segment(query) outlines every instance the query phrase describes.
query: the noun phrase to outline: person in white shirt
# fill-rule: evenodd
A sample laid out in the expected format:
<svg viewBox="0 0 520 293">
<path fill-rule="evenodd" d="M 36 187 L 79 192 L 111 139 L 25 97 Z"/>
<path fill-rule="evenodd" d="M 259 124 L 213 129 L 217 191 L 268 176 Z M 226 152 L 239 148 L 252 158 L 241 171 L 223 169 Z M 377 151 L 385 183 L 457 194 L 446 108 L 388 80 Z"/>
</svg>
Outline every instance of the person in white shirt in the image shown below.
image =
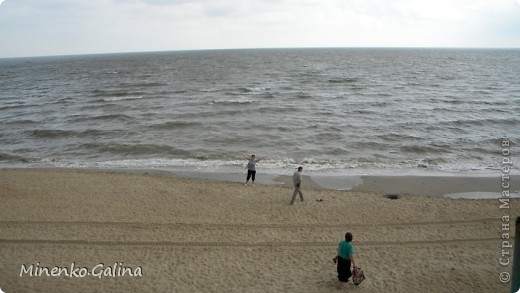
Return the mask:
<svg viewBox="0 0 520 293">
<path fill-rule="evenodd" d="M 252 185 L 254 186 L 255 179 L 256 173 L 256 163 L 261 161 L 261 160 L 265 159 L 265 157 L 257 159 L 256 159 L 255 155 L 251 155 L 251 157 L 247 157 L 246 155 L 242 154 L 243 157 L 247 160 L 248 160 L 248 164 L 247 167 L 248 171 L 246 180 L 245 185 L 248 185 L 249 180 L 251 177 L 252 181 Z"/>
<path fill-rule="evenodd" d="M 297 193 L 298 194 L 299 194 L 301 201 L 304 201 L 303 194 L 300 189 L 301 187 L 302 179 L 301 174 L 303 170 L 303 166 L 299 166 L 296 172 L 294 172 L 293 176 L 294 190 L 290 204 L 293 205 L 295 201 Z"/>
</svg>

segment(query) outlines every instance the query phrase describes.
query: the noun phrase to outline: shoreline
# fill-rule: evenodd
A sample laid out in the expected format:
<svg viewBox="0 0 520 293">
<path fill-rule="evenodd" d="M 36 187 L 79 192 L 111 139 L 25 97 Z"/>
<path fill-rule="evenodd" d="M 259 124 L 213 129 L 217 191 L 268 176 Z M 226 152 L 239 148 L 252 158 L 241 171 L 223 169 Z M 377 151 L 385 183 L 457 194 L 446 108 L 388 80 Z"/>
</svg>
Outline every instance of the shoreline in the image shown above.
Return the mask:
<svg viewBox="0 0 520 293">
<path fill-rule="evenodd" d="M 312 173 L 308 175 L 303 172 L 304 188 L 343 191 L 354 191 L 387 194 L 424 196 L 442 196 L 454 199 L 462 198 L 467 199 L 496 199 L 501 197 L 502 188 L 500 180 L 500 174 L 493 176 L 486 174 L 453 173 L 427 172 L 412 174 L 408 171 L 404 174 L 386 175 L 341 175 Z M 226 172 L 183 170 L 151 169 L 91 168 L 69 168 L 43 167 L 41 168 L 0 168 L 0 170 L 71 170 L 95 172 L 108 172 L 166 176 L 193 179 L 208 180 L 217 182 L 244 183 L 246 172 Z M 258 172 L 256 183 L 270 186 L 287 187 L 292 188 L 292 174 L 275 174 Z M 511 190 L 511 198 L 520 198 L 520 175 L 512 174 L 509 181 L 516 189 Z"/>
</svg>

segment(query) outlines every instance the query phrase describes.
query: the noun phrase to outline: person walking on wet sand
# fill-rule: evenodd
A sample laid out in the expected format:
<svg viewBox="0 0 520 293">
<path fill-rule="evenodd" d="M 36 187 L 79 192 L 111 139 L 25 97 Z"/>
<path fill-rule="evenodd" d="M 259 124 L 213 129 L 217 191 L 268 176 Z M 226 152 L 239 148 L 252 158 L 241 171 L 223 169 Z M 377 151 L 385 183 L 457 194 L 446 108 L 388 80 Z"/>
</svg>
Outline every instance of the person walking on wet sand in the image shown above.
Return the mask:
<svg viewBox="0 0 520 293">
<path fill-rule="evenodd" d="M 294 190 L 290 204 L 293 205 L 295 201 L 297 194 L 299 194 L 301 201 L 304 201 L 303 194 L 301 191 L 301 187 L 302 179 L 301 174 L 303 170 L 303 166 L 299 166 L 296 172 L 294 172 L 293 177 Z"/>
<path fill-rule="evenodd" d="M 246 155 L 242 154 L 243 157 L 248 160 L 248 164 L 247 167 L 248 171 L 245 185 L 248 185 L 249 180 L 252 179 L 252 185 L 254 186 L 255 177 L 256 173 L 256 163 L 264 159 L 265 159 L 265 157 L 257 159 L 256 159 L 255 155 L 251 155 L 251 157 L 247 157 Z"/>
</svg>

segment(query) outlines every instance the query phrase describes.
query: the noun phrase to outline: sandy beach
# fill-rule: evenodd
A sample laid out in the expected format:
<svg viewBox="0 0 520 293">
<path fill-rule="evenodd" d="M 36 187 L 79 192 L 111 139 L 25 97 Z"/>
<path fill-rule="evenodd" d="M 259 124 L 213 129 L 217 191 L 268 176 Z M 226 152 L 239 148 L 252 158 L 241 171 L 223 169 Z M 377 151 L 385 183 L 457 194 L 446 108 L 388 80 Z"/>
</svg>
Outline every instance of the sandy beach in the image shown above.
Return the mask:
<svg viewBox="0 0 520 293">
<path fill-rule="evenodd" d="M 242 183 L 188 178 L 150 172 L 121 172 L 65 169 L 0 169 L 0 288 L 6 292 L 360 292 L 509 292 L 511 283 L 500 283 L 500 272 L 511 272 L 511 266 L 501 266 L 499 260 L 502 250 L 503 216 L 510 216 L 509 242 L 513 243 L 515 218 L 520 215 L 520 199 L 510 199 L 508 209 L 502 209 L 499 199 L 451 199 L 439 196 L 440 192 L 416 178 L 409 177 L 391 185 L 388 178 L 373 178 L 372 189 L 366 184 L 349 191 L 327 190 L 313 184 L 303 185 L 305 201 L 289 206 L 292 187 L 266 185 L 246 186 Z M 332 260 L 336 253 L 337 244 L 348 230 L 353 233 L 357 259 L 368 278 L 358 288 L 350 284 L 342 291 L 335 289 L 336 270 Z M 55 268 L 69 267 L 73 264 L 80 268 L 108 269 L 105 274 L 118 274 L 117 266 L 141 270 L 142 276 L 31 276 L 28 272 L 22 273 L 24 267 Z M 442 192 L 465 192 L 461 185 L 486 187 L 490 182 L 474 179 L 434 181 Z M 412 184 L 417 194 L 402 193 L 399 200 L 384 199 L 384 185 L 391 186 L 396 193 L 403 184 Z M 501 188 L 497 178 L 494 189 Z M 504 249 L 512 254 L 514 249 Z"/>
</svg>

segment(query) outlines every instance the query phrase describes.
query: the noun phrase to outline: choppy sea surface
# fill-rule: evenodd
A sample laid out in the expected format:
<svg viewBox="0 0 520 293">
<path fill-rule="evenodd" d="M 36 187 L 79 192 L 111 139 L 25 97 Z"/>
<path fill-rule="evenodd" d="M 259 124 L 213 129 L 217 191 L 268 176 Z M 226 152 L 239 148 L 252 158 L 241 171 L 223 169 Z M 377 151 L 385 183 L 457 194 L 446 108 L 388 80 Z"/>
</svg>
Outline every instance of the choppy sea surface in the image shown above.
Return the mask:
<svg viewBox="0 0 520 293">
<path fill-rule="evenodd" d="M 0 59 L 0 167 L 151 168 L 170 170 L 243 171 L 246 163 L 241 154 L 267 157 L 257 165 L 260 172 L 285 173 L 302 163 L 308 172 L 341 174 L 437 172 L 491 174 L 500 173 L 504 139 L 510 142 L 509 155 L 513 159 L 512 173 L 519 173 L 520 111 L 520 50 L 468 49 L 260 49 L 256 50 L 218 50 Z"/>
</svg>

